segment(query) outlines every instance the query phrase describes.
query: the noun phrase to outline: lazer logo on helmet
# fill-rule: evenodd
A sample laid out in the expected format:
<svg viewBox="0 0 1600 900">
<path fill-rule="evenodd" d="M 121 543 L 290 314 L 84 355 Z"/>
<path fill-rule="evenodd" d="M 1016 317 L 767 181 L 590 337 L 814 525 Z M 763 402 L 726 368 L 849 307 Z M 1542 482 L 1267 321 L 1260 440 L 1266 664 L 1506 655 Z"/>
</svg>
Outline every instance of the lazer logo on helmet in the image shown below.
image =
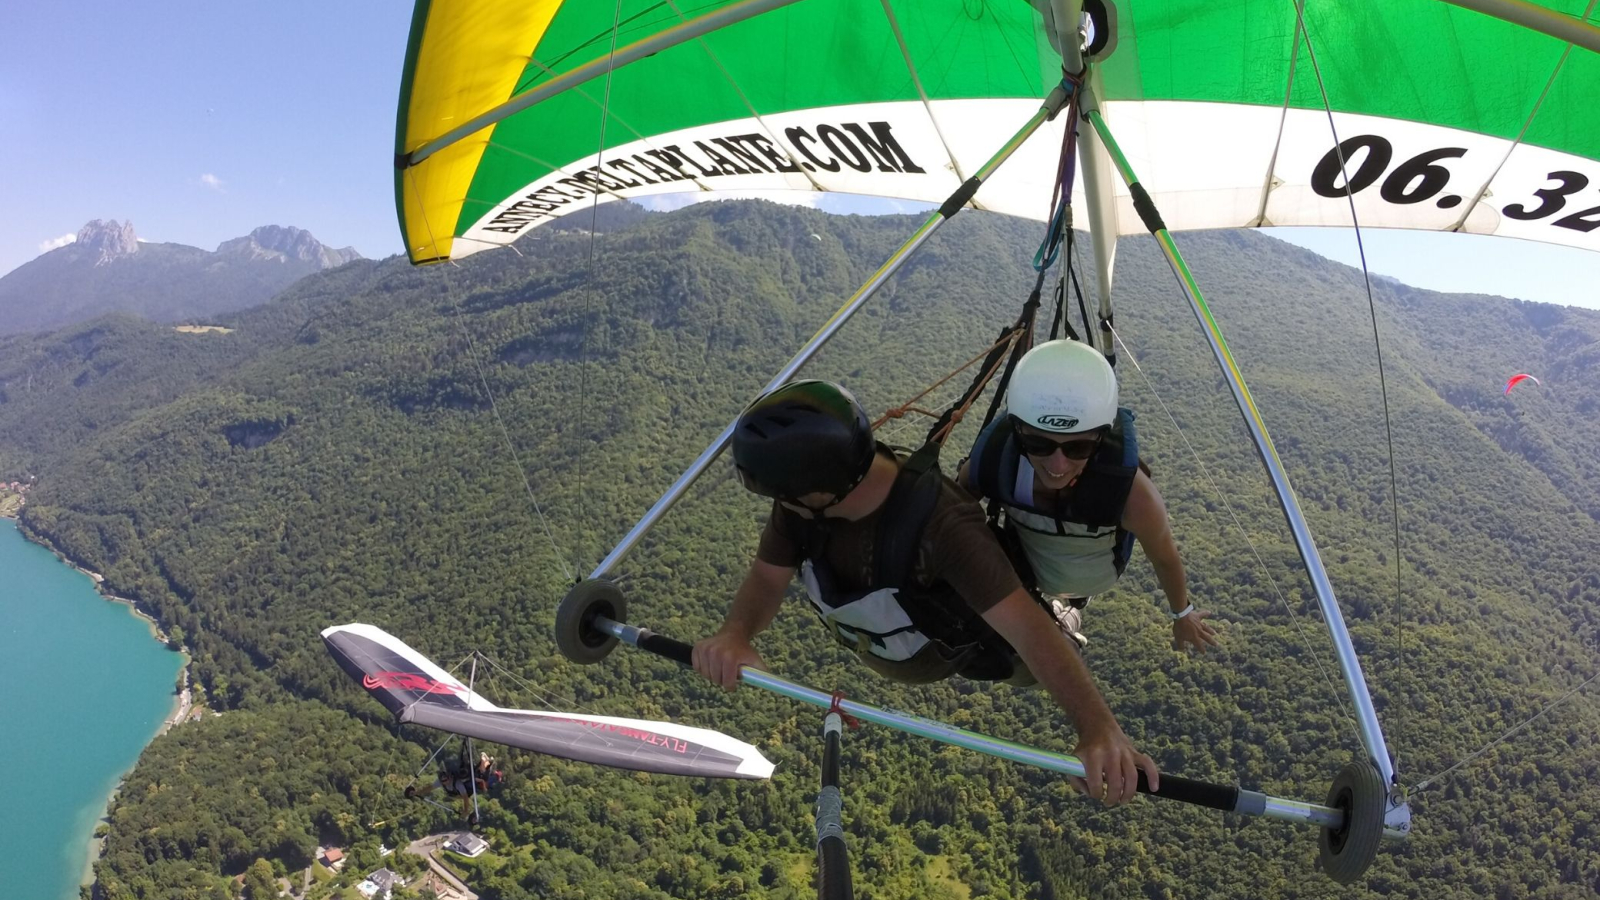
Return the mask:
<svg viewBox="0 0 1600 900">
<path fill-rule="evenodd" d="M 427 694 L 432 693 L 458 694 L 461 690 L 457 686 L 438 682 L 416 673 L 400 672 L 379 672 L 363 676 L 362 682 L 364 687 L 369 690 L 383 688 L 404 690 Z"/>
<path fill-rule="evenodd" d="M 1040 427 L 1052 429 L 1071 429 L 1079 423 L 1079 419 L 1072 416 L 1057 414 L 1040 416 L 1035 420 Z"/>
</svg>

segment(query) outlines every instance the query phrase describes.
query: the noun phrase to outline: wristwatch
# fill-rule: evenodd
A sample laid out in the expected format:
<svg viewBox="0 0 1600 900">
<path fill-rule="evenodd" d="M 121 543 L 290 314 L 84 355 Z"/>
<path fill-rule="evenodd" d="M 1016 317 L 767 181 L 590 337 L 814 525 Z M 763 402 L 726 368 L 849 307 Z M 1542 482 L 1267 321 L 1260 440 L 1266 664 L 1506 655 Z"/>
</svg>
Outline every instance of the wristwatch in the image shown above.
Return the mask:
<svg viewBox="0 0 1600 900">
<path fill-rule="evenodd" d="M 1187 616 L 1194 611 L 1195 607 L 1191 601 L 1183 610 L 1175 612 L 1168 609 L 1167 614 L 1174 622 Z"/>
</svg>

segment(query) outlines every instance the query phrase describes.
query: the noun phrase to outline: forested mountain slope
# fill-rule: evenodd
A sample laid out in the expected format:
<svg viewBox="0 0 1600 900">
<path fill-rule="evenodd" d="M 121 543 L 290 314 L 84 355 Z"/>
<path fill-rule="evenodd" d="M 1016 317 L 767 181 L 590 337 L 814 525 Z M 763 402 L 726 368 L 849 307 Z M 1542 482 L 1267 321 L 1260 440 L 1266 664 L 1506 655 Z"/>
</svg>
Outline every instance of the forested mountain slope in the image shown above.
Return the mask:
<svg viewBox="0 0 1600 900">
<path fill-rule="evenodd" d="M 512 785 L 486 812 L 496 852 L 476 862 L 475 882 L 487 897 L 807 896 L 820 716 L 748 689 L 729 696 L 671 665 L 625 649 L 589 669 L 562 661 L 549 636 L 555 603 L 913 227 L 910 218 L 857 218 L 751 202 L 702 205 L 596 233 L 540 229 L 508 253 L 480 254 L 456 268 L 412 269 L 395 259 L 310 277 L 268 305 L 230 316 L 226 359 L 184 346 L 170 365 L 154 366 L 137 328 L 74 360 L 65 333 L 0 344 L 0 462 L 39 470 L 24 525 L 149 605 L 195 656 L 194 675 L 221 716 L 156 740 L 122 792 L 99 879 L 108 896 L 201 896 L 259 855 L 299 866 L 317 840 L 394 846 L 444 822 L 425 807 L 399 807 L 394 797 L 426 752 L 388 737 L 384 717 L 324 655 L 317 630 L 356 619 L 385 627 L 447 666 L 477 647 L 517 672 L 485 687 L 502 702 L 542 703 L 523 684 L 599 712 L 676 716 L 751 739 L 780 764 L 772 784 L 717 785 L 620 774 L 511 754 Z M 1367 299 L 1358 273 L 1255 233 L 1181 237 L 1277 442 L 1333 577 L 1407 785 L 1445 769 L 1595 672 L 1596 448 L 1581 410 L 1600 400 L 1595 313 L 1378 286 L 1376 297 L 1398 492 L 1398 556 L 1386 424 Z M 1152 802 L 1104 812 L 1045 775 L 871 728 L 846 736 L 845 802 L 860 897 L 1591 896 L 1600 886 L 1598 712 L 1580 699 L 1417 795 L 1412 841 L 1389 849 L 1354 891 L 1315 876 L 1312 831 Z M 1154 245 L 1135 239 L 1120 248 L 1117 292 L 1124 402 L 1139 411 L 1144 453 L 1168 502 L 1196 601 L 1223 619 L 1224 652 L 1196 659 L 1173 654 L 1144 560 L 1087 614 L 1091 668 L 1127 731 L 1170 771 L 1314 801 L 1357 745 L 1314 600 L 1238 414 Z M 1026 295 L 1038 226 L 969 212 L 943 230 L 806 371 L 847 382 L 873 411 L 903 402 L 983 348 Z M 634 621 L 687 640 L 714 629 L 749 558 L 764 510 L 718 467 L 622 564 Z M 758 645 L 775 672 L 1012 739 L 1070 750 L 1066 718 L 1039 694 L 961 684 L 902 689 L 876 679 L 834 646 L 799 603 L 788 606 Z M 269 806 L 285 813 L 276 830 L 229 825 L 235 810 L 256 808 L 251 779 L 206 783 L 200 771 L 281 767 Z M 1536 371 L 1547 385 L 1498 397 L 1509 371 Z M 125 354 L 124 384 L 80 375 Z M 227 735 L 243 709 L 261 736 L 246 744 Z M 944 456 L 950 469 L 977 427 L 966 422 Z M 323 743 L 295 737 L 307 717 L 331 737 Z M 896 423 L 889 436 L 911 443 L 921 426 Z M 51 400 L 16 399 L 26 377 Z"/>
</svg>

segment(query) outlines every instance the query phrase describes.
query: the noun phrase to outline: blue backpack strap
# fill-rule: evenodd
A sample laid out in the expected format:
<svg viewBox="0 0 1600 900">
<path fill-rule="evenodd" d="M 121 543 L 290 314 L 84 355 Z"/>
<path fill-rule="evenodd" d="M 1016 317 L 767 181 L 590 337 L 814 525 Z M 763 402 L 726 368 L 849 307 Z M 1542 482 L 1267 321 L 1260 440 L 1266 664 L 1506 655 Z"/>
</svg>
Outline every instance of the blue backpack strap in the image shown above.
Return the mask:
<svg viewBox="0 0 1600 900">
<path fill-rule="evenodd" d="M 1139 445 L 1135 423 L 1137 415 L 1130 409 L 1119 406 L 1117 418 L 1117 426 L 1122 434 L 1124 449 L 1124 464 L 1138 467 L 1140 463 L 1139 458 Z"/>
<path fill-rule="evenodd" d="M 980 496 L 1003 502 L 1014 502 L 1014 488 L 1020 459 L 1006 410 L 1001 409 L 975 441 L 968 464 L 968 473 Z"/>
<path fill-rule="evenodd" d="M 1139 447 L 1135 422 L 1136 416 L 1130 409 L 1118 407 L 1118 429 L 1121 433 L 1123 446 L 1122 467 L 1132 469 L 1128 482 L 1128 488 L 1130 492 L 1139 470 L 1145 468 L 1139 457 Z M 1134 534 L 1120 526 L 1120 511 L 1119 522 L 1113 558 L 1115 568 L 1119 575 L 1124 571 L 1130 558 L 1135 538 Z M 1123 507 L 1126 502 L 1126 493 L 1123 498 Z"/>
<path fill-rule="evenodd" d="M 1064 520 L 1099 528 L 1120 526 L 1122 512 L 1138 470 L 1138 441 L 1133 426 L 1133 414 L 1125 408 L 1119 408 L 1116 427 L 1104 437 L 1097 452 L 1088 462 L 1072 492 Z"/>
</svg>

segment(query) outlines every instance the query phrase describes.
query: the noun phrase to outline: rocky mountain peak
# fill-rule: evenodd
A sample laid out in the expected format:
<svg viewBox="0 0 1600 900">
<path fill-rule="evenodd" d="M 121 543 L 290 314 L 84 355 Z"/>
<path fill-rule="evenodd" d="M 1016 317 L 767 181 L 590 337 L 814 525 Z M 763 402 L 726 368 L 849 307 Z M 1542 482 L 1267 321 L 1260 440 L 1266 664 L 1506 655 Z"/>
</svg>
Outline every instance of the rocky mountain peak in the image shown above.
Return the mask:
<svg viewBox="0 0 1600 900">
<path fill-rule="evenodd" d="M 320 269 L 331 268 L 362 257 L 352 247 L 336 250 L 325 246 L 306 230 L 290 226 L 269 225 L 256 228 L 247 236 L 223 242 L 218 246 L 217 253 L 240 255 L 252 258 L 290 260 L 312 263 Z"/>
<path fill-rule="evenodd" d="M 89 222 L 78 232 L 75 245 L 97 255 L 96 265 L 115 258 L 136 253 L 140 247 L 131 220 L 121 225 L 116 220 L 106 221 L 97 219 Z"/>
</svg>

